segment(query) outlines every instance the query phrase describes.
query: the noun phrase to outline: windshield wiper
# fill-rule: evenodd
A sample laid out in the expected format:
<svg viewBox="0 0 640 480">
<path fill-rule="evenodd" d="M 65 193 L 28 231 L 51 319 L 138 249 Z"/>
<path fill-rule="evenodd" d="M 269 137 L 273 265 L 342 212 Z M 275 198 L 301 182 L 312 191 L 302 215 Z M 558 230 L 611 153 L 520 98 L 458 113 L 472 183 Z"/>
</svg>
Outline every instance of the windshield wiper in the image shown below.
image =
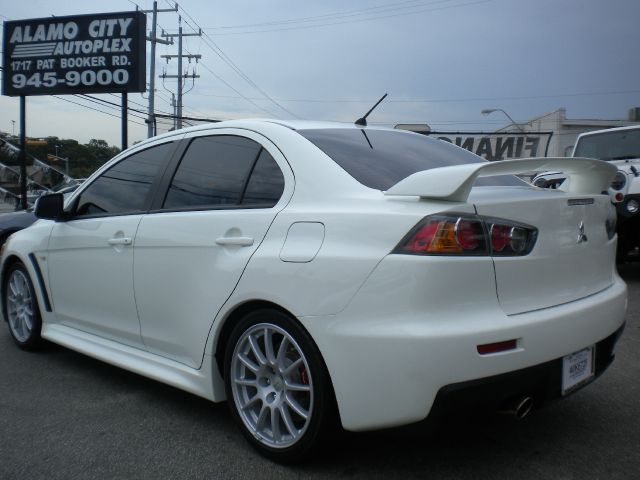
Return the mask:
<svg viewBox="0 0 640 480">
<path fill-rule="evenodd" d="M 636 154 L 632 155 L 625 155 L 608 158 L 606 159 L 609 160 L 624 160 L 640 158 L 640 154 Z"/>
</svg>

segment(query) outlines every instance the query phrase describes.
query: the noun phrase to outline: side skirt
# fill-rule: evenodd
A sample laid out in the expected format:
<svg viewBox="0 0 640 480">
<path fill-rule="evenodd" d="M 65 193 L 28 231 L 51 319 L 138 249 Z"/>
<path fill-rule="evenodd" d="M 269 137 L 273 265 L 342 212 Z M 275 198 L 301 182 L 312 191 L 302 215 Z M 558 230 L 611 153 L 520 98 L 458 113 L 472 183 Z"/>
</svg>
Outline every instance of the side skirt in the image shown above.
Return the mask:
<svg viewBox="0 0 640 480">
<path fill-rule="evenodd" d="M 44 323 L 42 329 L 41 336 L 52 342 L 113 365 L 216 402 L 225 400 L 224 385 L 217 370 L 211 371 L 215 360 L 206 356 L 201 368 L 197 370 L 157 355 L 131 347 L 84 332 L 59 324 L 50 324 Z"/>
</svg>

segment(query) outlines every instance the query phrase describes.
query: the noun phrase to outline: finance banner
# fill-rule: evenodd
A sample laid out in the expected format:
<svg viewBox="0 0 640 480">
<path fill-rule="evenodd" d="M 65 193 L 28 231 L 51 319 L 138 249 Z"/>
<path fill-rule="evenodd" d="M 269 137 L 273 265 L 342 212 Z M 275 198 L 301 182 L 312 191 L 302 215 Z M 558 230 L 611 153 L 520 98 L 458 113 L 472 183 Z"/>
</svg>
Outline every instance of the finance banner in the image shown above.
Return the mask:
<svg viewBox="0 0 640 480">
<path fill-rule="evenodd" d="M 146 90 L 146 16 L 141 12 L 135 11 L 75 16 L 55 17 L 4 22 L 3 49 L 3 71 L 2 94 L 10 96 L 49 95 L 56 94 L 141 92 Z"/>
<path fill-rule="evenodd" d="M 451 143 L 466 149 L 490 161 L 531 157 L 542 157 L 546 156 L 552 132 L 520 133 L 516 132 L 486 133 L 455 133 L 431 131 L 426 134 Z"/>
</svg>

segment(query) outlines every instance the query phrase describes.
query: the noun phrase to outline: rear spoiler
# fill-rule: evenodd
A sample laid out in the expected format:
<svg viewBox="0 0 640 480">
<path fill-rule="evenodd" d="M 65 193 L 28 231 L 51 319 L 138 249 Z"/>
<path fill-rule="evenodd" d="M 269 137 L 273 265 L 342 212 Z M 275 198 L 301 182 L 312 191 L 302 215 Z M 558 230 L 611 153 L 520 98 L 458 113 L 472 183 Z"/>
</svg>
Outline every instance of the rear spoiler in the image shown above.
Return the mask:
<svg viewBox="0 0 640 480">
<path fill-rule="evenodd" d="M 412 196 L 455 202 L 466 202 L 475 181 L 478 177 L 485 177 L 512 174 L 520 174 L 553 170 L 569 174 L 570 181 L 564 182 L 560 189 L 570 193 L 581 194 L 600 194 L 607 191 L 617 172 L 617 167 L 604 161 L 585 158 L 567 157 L 535 157 L 531 158 L 467 164 L 436 168 L 417 172 L 402 180 L 383 193 L 387 195 Z"/>
</svg>

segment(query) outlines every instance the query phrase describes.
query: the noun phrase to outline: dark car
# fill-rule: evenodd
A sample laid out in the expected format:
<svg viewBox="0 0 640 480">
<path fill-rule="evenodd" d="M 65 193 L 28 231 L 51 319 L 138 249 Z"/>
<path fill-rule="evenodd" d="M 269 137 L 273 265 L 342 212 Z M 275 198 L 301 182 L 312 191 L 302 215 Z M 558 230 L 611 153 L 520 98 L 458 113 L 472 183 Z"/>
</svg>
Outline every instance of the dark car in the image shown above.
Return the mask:
<svg viewBox="0 0 640 480">
<path fill-rule="evenodd" d="M 33 206 L 25 210 L 22 210 L 0 214 L 0 246 L 4 244 L 8 237 L 12 234 L 33 224 L 38 219 L 33 212 Z M 58 190 L 58 193 L 67 194 L 72 192 L 77 188 L 80 183 L 72 185 L 68 185 Z"/>
</svg>

